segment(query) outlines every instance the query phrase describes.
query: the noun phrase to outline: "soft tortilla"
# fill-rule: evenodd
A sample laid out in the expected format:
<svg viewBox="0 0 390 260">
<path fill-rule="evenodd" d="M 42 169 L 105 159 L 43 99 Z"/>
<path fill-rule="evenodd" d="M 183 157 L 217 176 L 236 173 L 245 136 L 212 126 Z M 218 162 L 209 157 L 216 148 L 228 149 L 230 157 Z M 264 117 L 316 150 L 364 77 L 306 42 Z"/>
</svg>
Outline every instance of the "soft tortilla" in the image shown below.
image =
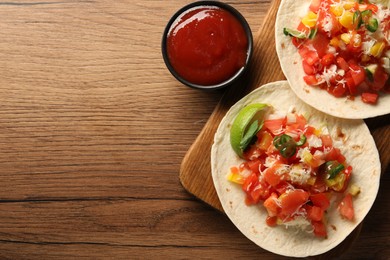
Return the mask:
<svg viewBox="0 0 390 260">
<path fill-rule="evenodd" d="M 304 72 L 302 65 L 302 60 L 296 48 L 291 42 L 291 38 L 283 34 L 283 27 L 296 28 L 301 20 L 306 14 L 311 1 L 309 0 L 282 0 L 277 14 L 275 26 L 275 34 L 276 48 L 282 70 L 296 95 L 306 103 L 323 112 L 337 117 L 353 119 L 360 119 L 373 117 L 390 113 L 390 94 L 381 94 L 376 105 L 372 105 L 362 102 L 359 95 L 353 100 L 345 98 L 337 98 L 333 96 L 326 91 L 321 89 L 309 86 L 303 81 Z"/>
<path fill-rule="evenodd" d="M 303 102 L 291 91 L 287 81 L 279 81 L 262 86 L 246 96 L 235 104 L 227 113 L 221 122 L 215 135 L 211 153 L 212 176 L 217 193 L 226 214 L 242 233 L 259 246 L 274 253 L 286 256 L 303 257 L 320 254 L 328 251 L 336 246 L 346 238 L 364 218 L 372 206 L 378 192 L 381 168 L 377 149 L 369 130 L 363 120 L 351 120 L 336 118 L 325 114 L 314 109 Z M 310 234 L 290 228 L 286 229 L 281 226 L 270 228 L 265 222 L 267 215 L 266 211 L 262 205 L 250 206 L 245 205 L 245 194 L 239 185 L 229 182 L 226 178 L 230 166 L 239 165 L 242 161 L 234 152 L 230 145 L 229 137 L 231 124 L 241 108 L 250 103 L 266 103 L 283 112 L 294 106 L 298 114 L 311 114 L 307 124 L 319 127 L 326 124 L 334 141 L 334 145 L 339 148 L 346 157 L 347 161 L 353 168 L 353 173 L 351 181 L 361 187 L 361 193 L 354 198 L 355 218 L 353 222 L 341 219 L 335 205 L 330 208 L 327 214 L 328 222 L 328 239 L 315 238 L 314 234 Z M 340 130 L 344 134 L 344 138 L 340 138 Z M 335 229 L 329 228 L 330 224 L 334 225 Z"/>
</svg>

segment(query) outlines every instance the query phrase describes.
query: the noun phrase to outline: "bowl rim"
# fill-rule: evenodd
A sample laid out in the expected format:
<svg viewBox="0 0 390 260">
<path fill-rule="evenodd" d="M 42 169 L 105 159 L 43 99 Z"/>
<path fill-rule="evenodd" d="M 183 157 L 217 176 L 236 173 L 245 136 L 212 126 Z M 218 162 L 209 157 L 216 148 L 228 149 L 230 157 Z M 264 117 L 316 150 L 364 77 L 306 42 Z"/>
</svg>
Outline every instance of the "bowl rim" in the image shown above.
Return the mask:
<svg viewBox="0 0 390 260">
<path fill-rule="evenodd" d="M 213 90 L 223 88 L 230 85 L 243 75 L 246 70 L 248 66 L 250 60 L 252 56 L 253 48 L 253 37 L 251 29 L 248 23 L 242 14 L 236 9 L 230 5 L 226 3 L 218 1 L 198 1 L 190 3 L 184 6 L 174 13 L 174 14 L 169 20 L 165 28 L 162 36 L 161 49 L 164 62 L 171 74 L 179 81 L 185 85 L 196 89 Z M 248 42 L 247 55 L 245 65 L 241 68 L 234 74 L 228 79 L 217 84 L 209 85 L 202 85 L 193 83 L 185 79 L 178 74 L 171 64 L 167 52 L 167 36 L 170 30 L 172 25 L 178 17 L 188 10 L 199 6 L 215 6 L 223 9 L 229 12 L 239 21 L 243 28 L 245 32 Z"/>
</svg>

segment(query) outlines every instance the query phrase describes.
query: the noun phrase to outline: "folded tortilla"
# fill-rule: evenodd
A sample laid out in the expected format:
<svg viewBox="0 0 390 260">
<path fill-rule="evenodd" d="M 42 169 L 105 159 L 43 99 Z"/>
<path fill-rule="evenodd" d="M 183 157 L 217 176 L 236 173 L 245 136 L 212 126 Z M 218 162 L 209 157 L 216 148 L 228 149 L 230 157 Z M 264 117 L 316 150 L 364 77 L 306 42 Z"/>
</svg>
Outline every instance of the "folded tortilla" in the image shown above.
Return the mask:
<svg viewBox="0 0 390 260">
<path fill-rule="evenodd" d="M 363 120 L 353 120 L 336 118 L 323 113 L 313 108 L 300 100 L 291 89 L 287 81 L 279 81 L 264 85 L 250 93 L 231 107 L 221 122 L 215 135 L 211 153 L 212 178 L 219 198 L 224 210 L 229 218 L 243 234 L 263 249 L 285 256 L 302 257 L 317 255 L 329 251 L 340 243 L 359 225 L 371 208 L 378 192 L 381 169 L 377 148 L 369 130 Z M 355 218 L 353 222 L 342 219 L 337 209 L 337 203 L 333 203 L 326 214 L 328 221 L 328 239 L 318 238 L 313 234 L 293 228 L 287 228 L 283 226 L 269 227 L 266 223 L 267 212 L 262 204 L 250 206 L 245 205 L 245 194 L 240 185 L 229 182 L 226 177 L 231 166 L 236 166 L 244 161 L 235 154 L 230 144 L 230 128 L 238 112 L 245 106 L 252 103 L 266 103 L 278 110 L 287 112 L 293 106 L 298 114 L 309 115 L 308 124 L 317 128 L 326 125 L 333 140 L 334 146 L 340 149 L 346 160 L 353 168 L 351 182 L 361 187 L 361 192 L 354 199 Z"/>
<path fill-rule="evenodd" d="M 295 29 L 298 25 L 300 21 L 307 13 L 311 0 L 282 0 L 278 10 L 275 26 L 275 38 L 277 54 L 281 65 L 282 70 L 296 95 L 306 103 L 323 112 L 337 117 L 353 119 L 360 119 L 374 117 L 390 113 L 390 94 L 381 93 L 376 105 L 367 104 L 362 101 L 360 96 L 357 96 L 352 100 L 345 97 L 339 98 L 335 97 L 322 89 L 309 86 L 304 82 L 303 78 L 305 75 L 302 65 L 302 60 L 296 48 L 292 43 L 290 37 L 283 34 L 283 27 Z"/>
</svg>

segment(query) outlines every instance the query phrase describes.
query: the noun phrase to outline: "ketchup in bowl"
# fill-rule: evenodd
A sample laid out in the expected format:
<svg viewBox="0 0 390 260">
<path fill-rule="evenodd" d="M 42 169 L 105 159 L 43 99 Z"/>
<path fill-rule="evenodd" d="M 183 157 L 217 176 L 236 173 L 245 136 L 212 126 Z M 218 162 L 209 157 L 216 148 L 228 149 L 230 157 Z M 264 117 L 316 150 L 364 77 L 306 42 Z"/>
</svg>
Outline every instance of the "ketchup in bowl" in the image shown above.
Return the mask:
<svg viewBox="0 0 390 260">
<path fill-rule="evenodd" d="M 163 54 L 165 46 L 165 52 L 164 60 L 174 76 L 182 82 L 192 87 L 209 88 L 216 88 L 225 86 L 239 76 L 244 69 L 249 59 L 252 45 L 252 36 L 249 27 L 244 19 L 235 9 L 219 2 L 210 2 L 213 4 L 205 4 L 201 2 L 197 2 L 197 4 L 183 10 L 173 17 L 171 22 L 167 27 L 163 42 Z"/>
</svg>

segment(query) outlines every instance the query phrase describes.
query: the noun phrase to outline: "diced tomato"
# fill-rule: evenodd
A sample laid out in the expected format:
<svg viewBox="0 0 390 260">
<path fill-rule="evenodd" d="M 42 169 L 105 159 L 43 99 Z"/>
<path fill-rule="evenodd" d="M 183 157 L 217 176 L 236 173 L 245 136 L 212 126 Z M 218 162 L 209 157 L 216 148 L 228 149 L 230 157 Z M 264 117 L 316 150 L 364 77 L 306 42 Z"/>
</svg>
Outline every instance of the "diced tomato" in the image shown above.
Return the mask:
<svg viewBox="0 0 390 260">
<path fill-rule="evenodd" d="M 327 154 L 326 152 L 325 159 L 327 161 L 331 161 L 336 160 L 340 163 L 344 163 L 345 161 L 345 157 L 343 156 L 338 148 L 333 147 Z"/>
<path fill-rule="evenodd" d="M 332 76 L 329 81 L 334 87 L 339 81 L 341 81 L 343 78 L 343 76 L 342 76 L 338 74 L 337 74 L 333 76 Z"/>
<path fill-rule="evenodd" d="M 305 129 L 307 122 L 306 118 L 304 116 L 300 115 L 295 115 L 295 122 L 286 122 L 286 131 L 284 132 L 294 134 L 298 137 L 300 136 L 300 132 L 305 130 Z"/>
<path fill-rule="evenodd" d="M 262 176 L 263 176 L 265 181 L 270 185 L 273 187 L 277 186 L 280 183 L 281 179 L 281 175 L 280 177 L 277 173 L 276 175 L 276 170 L 277 166 L 276 166 L 274 167 L 273 167 L 266 169 Z"/>
<path fill-rule="evenodd" d="M 330 135 L 321 135 L 321 137 L 320 137 L 322 141 L 323 147 L 326 148 L 331 148 L 333 144 L 333 143 L 332 139 Z"/>
<path fill-rule="evenodd" d="M 349 192 L 340 203 L 338 208 L 341 215 L 343 217 L 349 220 L 353 220 L 354 218 L 354 210 L 353 205 L 352 196 Z"/>
<path fill-rule="evenodd" d="M 263 204 L 264 206 L 267 210 L 269 216 L 274 217 L 272 216 L 277 216 L 280 210 L 280 206 L 278 205 L 277 200 L 278 198 L 276 193 L 272 193 L 271 196 L 270 196 L 265 200 Z"/>
<path fill-rule="evenodd" d="M 310 5 L 309 8 L 312 12 L 317 13 L 320 7 L 321 1 L 322 0 L 312 0 Z"/>
<path fill-rule="evenodd" d="M 249 204 L 256 204 L 260 202 L 258 201 L 263 201 L 269 197 L 270 193 L 269 187 L 266 184 L 259 182 L 250 193 L 250 201 L 253 202 Z"/>
<path fill-rule="evenodd" d="M 252 191 L 254 187 L 258 184 L 259 180 L 257 174 L 253 173 L 248 176 L 243 184 L 242 188 L 246 193 L 250 193 L 250 191 Z"/>
<path fill-rule="evenodd" d="M 340 191 L 340 192 L 344 192 L 347 188 L 349 184 L 349 182 L 352 172 L 352 166 L 349 165 L 342 173 L 345 177 L 343 186 Z"/>
<path fill-rule="evenodd" d="M 316 154 L 312 156 L 311 160 L 307 161 L 308 165 L 313 168 L 317 168 L 318 167 L 324 163 L 325 163 L 324 156 L 320 154 Z"/>
<path fill-rule="evenodd" d="M 319 55 L 317 52 L 309 50 L 310 51 L 307 51 L 303 58 L 306 62 L 308 65 L 312 65 L 312 66 L 316 64 L 320 60 Z"/>
<path fill-rule="evenodd" d="M 344 171 L 344 172 L 347 176 L 349 178 L 352 173 L 353 168 L 352 167 L 350 164 Z"/>
<path fill-rule="evenodd" d="M 271 227 L 273 227 L 277 225 L 277 217 L 275 216 L 271 217 L 269 215 L 266 219 L 266 224 Z"/>
<path fill-rule="evenodd" d="M 292 37 L 292 42 L 294 46 L 298 49 L 300 49 L 302 47 L 305 40 L 304 39 L 300 39 L 296 37 Z"/>
<path fill-rule="evenodd" d="M 339 83 L 335 84 L 335 85 L 332 90 L 332 94 L 336 97 L 341 97 L 345 95 L 346 91 L 345 85 L 341 84 L 342 83 Z"/>
<path fill-rule="evenodd" d="M 270 119 L 264 121 L 264 127 L 269 130 L 272 134 L 277 135 L 275 134 L 280 134 L 280 132 L 285 124 L 286 120 L 285 118 L 280 118 L 278 119 L 274 119 L 270 120 Z"/>
<path fill-rule="evenodd" d="M 310 65 L 308 64 L 306 60 L 303 60 L 302 63 L 303 68 L 304 72 L 308 75 L 314 75 L 317 71 L 315 67 L 316 66 Z"/>
<path fill-rule="evenodd" d="M 374 4 L 369 4 L 366 8 L 366 10 L 370 10 L 374 13 L 377 13 L 378 9 L 378 7 Z"/>
<path fill-rule="evenodd" d="M 332 64 L 333 64 L 335 58 L 333 54 L 332 53 L 328 53 L 324 55 L 321 59 L 321 64 L 324 66 L 328 66 Z"/>
<path fill-rule="evenodd" d="M 318 32 L 315 37 L 311 40 L 311 42 L 319 57 L 320 58 L 327 54 L 329 43 L 330 40 L 329 40 L 327 36 L 322 33 Z M 325 12 L 321 12 L 319 13 L 323 13 Z"/>
<path fill-rule="evenodd" d="M 389 76 L 382 67 L 383 66 L 378 66 L 373 76 L 373 81 L 369 80 L 370 79 L 366 80 L 366 82 L 372 90 L 377 91 L 379 91 L 383 89 L 385 85 L 389 78 Z"/>
<path fill-rule="evenodd" d="M 350 70 L 352 78 L 354 82 L 355 86 L 359 86 L 365 80 L 366 76 L 364 68 L 360 66 L 353 63 L 350 63 Z M 353 94 L 352 91 L 351 94 Z"/>
<path fill-rule="evenodd" d="M 298 49 L 298 52 L 302 59 L 304 59 L 304 57 L 306 57 L 308 52 L 310 51 L 309 47 L 305 45 L 302 45 L 301 48 Z"/>
<path fill-rule="evenodd" d="M 247 177 L 242 186 L 242 188 L 245 192 L 247 194 L 246 198 L 246 202 L 248 205 L 253 204 L 255 204 L 255 202 L 251 195 L 252 190 L 256 187 L 259 182 L 259 181 L 258 177 L 256 173 L 252 173 Z"/>
<path fill-rule="evenodd" d="M 307 202 L 309 197 L 309 193 L 301 189 L 297 189 L 285 193 L 283 194 L 279 197 L 281 208 L 281 214 L 287 216 L 291 215 L 297 211 L 301 206 Z"/>
<path fill-rule="evenodd" d="M 316 85 L 317 85 L 319 81 L 318 80 L 316 77 L 317 76 L 311 75 L 307 75 L 303 77 L 304 80 L 306 84 L 311 86 Z"/>
<path fill-rule="evenodd" d="M 275 187 L 274 188 L 279 195 L 285 193 L 287 190 L 291 185 L 287 182 L 282 180 L 279 184 Z"/>
<path fill-rule="evenodd" d="M 326 194 L 324 193 L 316 193 L 318 194 L 314 194 L 310 195 L 310 199 L 315 206 L 319 207 L 324 211 L 328 209 L 330 205 L 330 201 Z"/>
<path fill-rule="evenodd" d="M 356 87 L 355 82 L 353 78 L 352 79 L 351 71 L 348 71 L 345 76 L 346 85 L 348 88 L 350 94 L 354 96 L 355 95 L 357 94 L 357 85 Z"/>
<path fill-rule="evenodd" d="M 324 215 L 324 210 L 321 208 L 317 206 L 312 206 L 307 208 L 307 216 L 309 220 L 314 221 L 321 221 Z"/>
<path fill-rule="evenodd" d="M 253 172 L 257 174 L 259 174 L 259 168 L 261 161 L 257 159 L 258 160 L 248 161 L 248 163 L 249 169 Z"/>
<path fill-rule="evenodd" d="M 376 104 L 378 99 L 378 95 L 377 93 L 373 93 L 365 92 L 361 94 L 361 98 L 363 102 L 371 104 Z"/>
<path fill-rule="evenodd" d="M 230 172 L 234 174 L 238 174 L 239 173 L 239 169 L 235 166 L 233 166 L 230 168 Z"/>
<path fill-rule="evenodd" d="M 254 145 L 252 145 L 244 151 L 243 156 L 245 159 L 250 160 L 254 160 L 252 159 L 256 158 L 260 157 L 263 152 Z"/>
<path fill-rule="evenodd" d="M 312 221 L 311 223 L 313 227 L 313 233 L 318 237 L 325 237 L 327 236 L 327 232 L 325 224 L 321 221 Z"/>
<path fill-rule="evenodd" d="M 304 133 L 306 137 L 308 137 L 314 134 L 316 130 L 314 127 L 310 126 L 305 126 Z"/>
<path fill-rule="evenodd" d="M 307 122 L 306 118 L 302 115 L 296 115 L 296 125 L 297 129 L 304 130 L 307 124 Z"/>
<path fill-rule="evenodd" d="M 349 65 L 344 58 L 343 58 L 339 56 L 336 59 L 336 63 L 338 66 L 338 67 L 342 69 L 346 72 L 349 70 Z"/>
</svg>

